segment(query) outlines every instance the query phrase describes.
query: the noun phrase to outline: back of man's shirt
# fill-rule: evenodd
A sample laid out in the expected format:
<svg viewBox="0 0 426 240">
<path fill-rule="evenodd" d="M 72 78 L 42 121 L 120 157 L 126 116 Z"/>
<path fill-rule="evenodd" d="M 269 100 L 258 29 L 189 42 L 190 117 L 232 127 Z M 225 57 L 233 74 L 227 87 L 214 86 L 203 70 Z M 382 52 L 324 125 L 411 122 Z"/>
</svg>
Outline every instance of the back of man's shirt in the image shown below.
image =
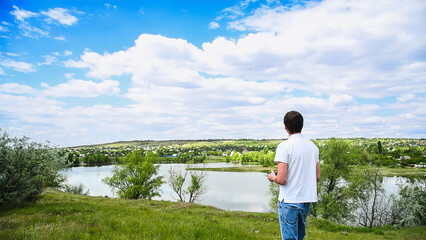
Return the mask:
<svg viewBox="0 0 426 240">
<path fill-rule="evenodd" d="M 288 203 L 300 203 L 317 202 L 316 170 L 316 165 L 319 160 L 319 151 L 315 144 L 301 134 L 294 134 L 289 137 L 289 139 L 279 144 L 277 148 L 274 162 L 283 162 L 288 164 L 288 170 L 287 181 L 285 185 L 280 185 L 280 189 L 279 200 Z"/>
</svg>

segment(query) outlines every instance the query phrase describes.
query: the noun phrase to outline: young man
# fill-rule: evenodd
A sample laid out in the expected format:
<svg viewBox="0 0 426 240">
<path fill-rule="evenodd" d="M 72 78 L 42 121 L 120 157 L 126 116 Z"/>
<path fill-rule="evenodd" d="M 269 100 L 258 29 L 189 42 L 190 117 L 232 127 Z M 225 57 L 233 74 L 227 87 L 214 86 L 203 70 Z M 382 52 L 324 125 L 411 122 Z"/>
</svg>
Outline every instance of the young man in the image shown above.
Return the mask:
<svg viewBox="0 0 426 240">
<path fill-rule="evenodd" d="M 290 111 L 284 117 L 284 121 L 285 129 L 289 136 L 288 140 L 283 142 L 278 145 L 274 161 L 278 163 L 278 171 L 277 175 L 272 171 L 267 175 L 268 181 L 277 183 L 280 187 L 278 209 L 282 238 L 286 240 L 303 239 L 305 235 L 305 227 L 308 213 L 312 202 L 317 202 L 317 183 L 320 177 L 319 160 L 319 151 L 315 144 L 301 134 L 303 126 L 303 117 L 298 111 Z"/>
</svg>

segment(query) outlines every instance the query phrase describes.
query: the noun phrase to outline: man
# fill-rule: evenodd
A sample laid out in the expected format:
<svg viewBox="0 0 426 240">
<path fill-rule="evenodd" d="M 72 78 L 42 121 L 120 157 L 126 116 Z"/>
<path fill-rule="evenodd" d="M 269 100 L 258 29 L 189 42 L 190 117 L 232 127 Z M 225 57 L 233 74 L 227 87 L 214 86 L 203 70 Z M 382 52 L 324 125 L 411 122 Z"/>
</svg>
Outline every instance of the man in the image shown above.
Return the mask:
<svg viewBox="0 0 426 240">
<path fill-rule="evenodd" d="M 286 240 L 295 239 L 299 240 L 304 239 L 307 216 L 312 202 L 317 202 L 317 189 L 316 182 L 318 182 L 320 177 L 319 160 L 319 151 L 315 144 L 300 133 L 303 127 L 303 117 L 298 111 L 290 111 L 284 117 L 284 126 L 289 136 L 288 140 L 283 142 L 278 145 L 274 161 L 278 163 L 278 173 L 276 174 L 272 171 L 267 175 L 268 181 L 277 183 L 280 187 L 278 209 L 282 238 Z"/>
</svg>

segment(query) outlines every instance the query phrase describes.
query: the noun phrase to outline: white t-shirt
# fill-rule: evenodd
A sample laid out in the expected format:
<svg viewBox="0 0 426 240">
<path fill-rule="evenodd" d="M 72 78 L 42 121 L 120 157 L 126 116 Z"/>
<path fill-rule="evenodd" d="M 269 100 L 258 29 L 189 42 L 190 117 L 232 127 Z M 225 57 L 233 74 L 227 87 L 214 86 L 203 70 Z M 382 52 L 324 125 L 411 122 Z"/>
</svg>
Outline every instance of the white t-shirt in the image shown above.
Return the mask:
<svg viewBox="0 0 426 240">
<path fill-rule="evenodd" d="M 274 162 L 283 162 L 288 164 L 288 170 L 287 181 L 285 185 L 280 185 L 279 201 L 283 201 L 286 203 L 300 203 L 317 202 L 316 166 L 316 165 L 319 160 L 319 151 L 317 147 L 313 142 L 306 138 L 301 134 L 294 134 L 289 137 L 289 139 L 279 144 L 276 151 Z"/>
</svg>

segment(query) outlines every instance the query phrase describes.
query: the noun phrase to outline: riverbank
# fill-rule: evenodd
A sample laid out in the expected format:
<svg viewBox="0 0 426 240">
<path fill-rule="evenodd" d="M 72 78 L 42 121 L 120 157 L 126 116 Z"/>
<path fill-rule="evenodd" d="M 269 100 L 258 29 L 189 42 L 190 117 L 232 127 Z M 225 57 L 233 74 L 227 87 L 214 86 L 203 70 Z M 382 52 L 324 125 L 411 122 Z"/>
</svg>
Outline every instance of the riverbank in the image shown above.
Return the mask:
<svg viewBox="0 0 426 240">
<path fill-rule="evenodd" d="M 382 167 L 379 172 L 385 177 L 392 177 L 396 176 L 401 177 L 419 177 L 426 176 L 426 168 L 416 168 L 412 167 L 396 168 Z M 188 170 L 205 171 L 209 171 L 232 172 L 257 172 L 268 173 L 272 170 L 277 171 L 277 167 L 275 164 L 274 166 L 264 167 L 260 165 L 257 166 L 250 165 L 246 166 L 231 167 L 213 168 L 188 168 Z M 354 167 L 362 171 L 365 166 L 354 165 Z"/>
<path fill-rule="evenodd" d="M 224 211 L 212 207 L 193 204 L 176 203 L 163 201 L 130 200 L 83 196 L 60 192 L 49 188 L 43 194 L 41 199 L 36 203 L 19 208 L 0 212 L 0 239 L 280 239 L 280 233 L 277 216 L 273 213 L 253 213 Z M 349 227 L 310 217 L 308 223 L 306 239 L 422 239 L 426 232 L 426 226 L 400 229 L 388 228 L 382 228 L 370 229 Z"/>
</svg>

